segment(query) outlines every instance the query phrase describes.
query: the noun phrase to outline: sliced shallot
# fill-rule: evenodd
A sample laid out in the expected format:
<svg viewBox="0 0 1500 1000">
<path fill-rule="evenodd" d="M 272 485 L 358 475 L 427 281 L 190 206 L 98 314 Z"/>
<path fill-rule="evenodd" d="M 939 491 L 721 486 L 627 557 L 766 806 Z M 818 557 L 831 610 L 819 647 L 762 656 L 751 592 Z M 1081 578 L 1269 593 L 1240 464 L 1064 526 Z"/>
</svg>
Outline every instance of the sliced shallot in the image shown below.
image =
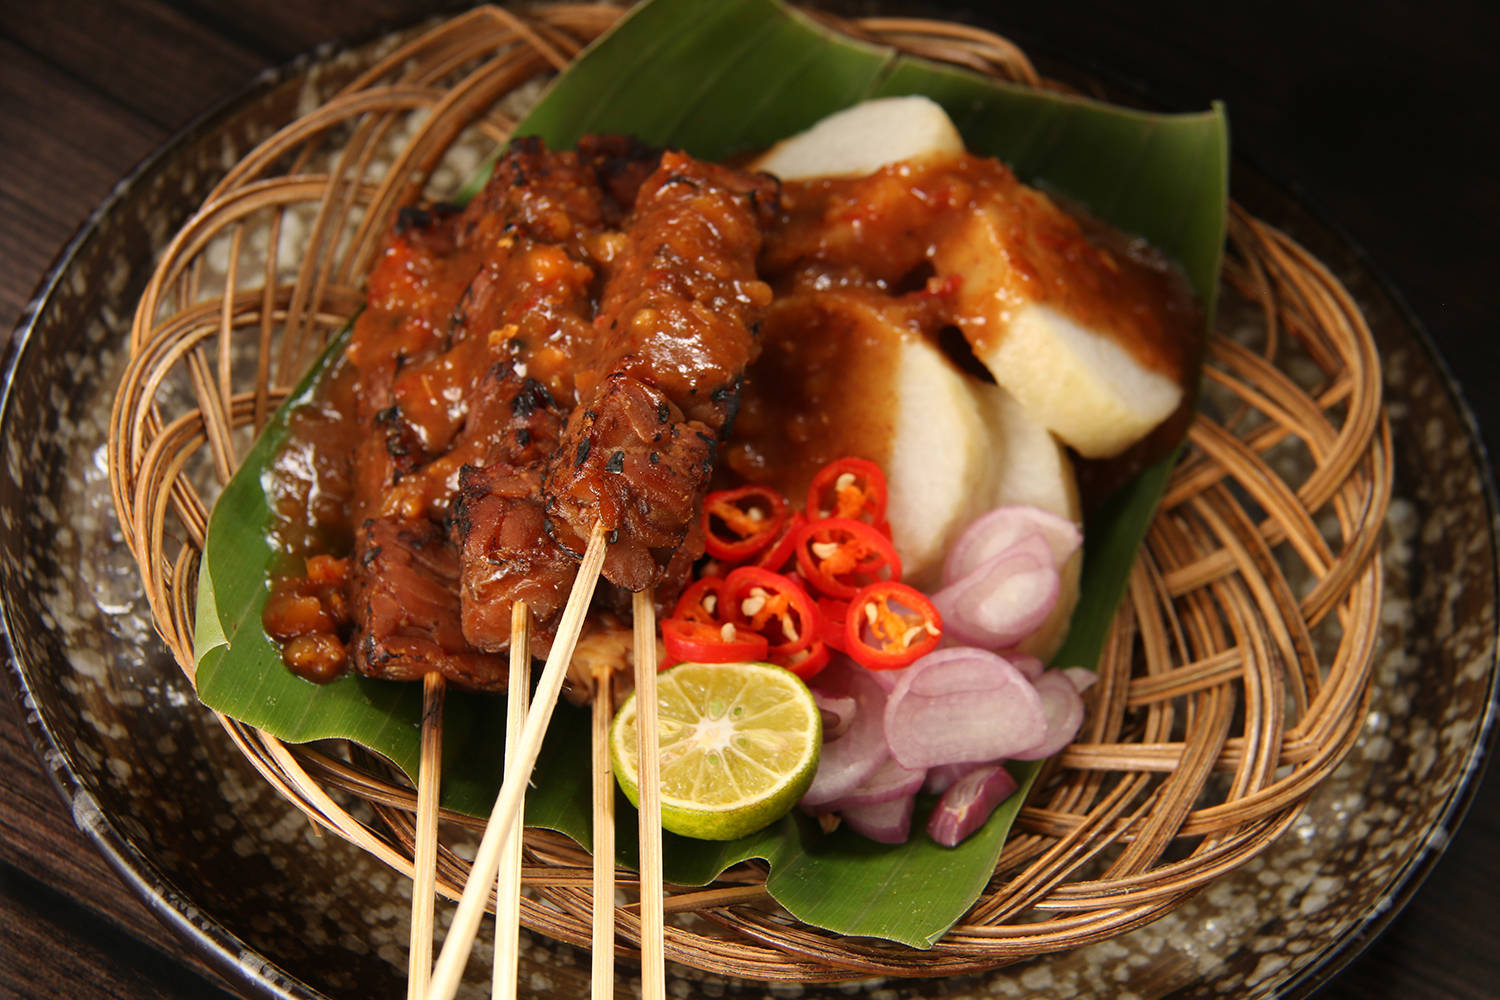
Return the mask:
<svg viewBox="0 0 1500 1000">
<path fill-rule="evenodd" d="M 1020 672 L 1029 680 L 1033 682 L 1042 675 L 1046 668 L 1042 661 L 1035 656 L 1029 654 L 1011 651 L 1000 653 Z"/>
<path fill-rule="evenodd" d="M 1082 543 L 1082 535 L 1077 525 L 1068 519 L 1040 508 L 1029 506 L 1006 506 L 992 510 L 973 521 L 958 535 L 946 558 L 942 575 L 943 584 L 949 585 L 969 575 L 985 563 L 999 556 L 1028 534 L 1040 534 L 1047 544 L 1055 567 L 1060 567 Z"/>
<path fill-rule="evenodd" d="M 1097 682 L 1098 676 L 1096 672 L 1082 667 L 1067 667 L 1060 671 L 1071 681 L 1077 691 L 1081 694 L 1086 691 Z"/>
<path fill-rule="evenodd" d="M 914 794 L 875 804 L 849 807 L 841 812 L 842 819 L 853 831 L 879 843 L 894 844 L 904 843 L 908 839 L 915 802 Z"/>
<path fill-rule="evenodd" d="M 1050 670 L 1035 681 L 1034 689 L 1040 697 L 1045 715 L 1045 734 L 1035 745 L 1009 755 L 1013 760 L 1034 760 L 1052 756 L 1072 741 L 1082 723 L 1084 712 L 1083 702 L 1074 683 L 1062 670 Z"/>
<path fill-rule="evenodd" d="M 920 769 L 952 763 L 997 760 L 1038 745 L 1046 734 L 1046 722 L 1041 699 L 1031 684 L 1004 658 L 982 649 L 959 647 L 933 652 L 906 669 L 885 705 L 884 732 L 892 756 L 905 768 Z"/>
<path fill-rule="evenodd" d="M 985 823 L 998 805 L 1012 795 L 1018 786 L 1016 781 L 1000 763 L 976 766 L 950 786 L 931 815 L 927 824 L 927 831 L 934 841 L 948 847 L 954 847 Z"/>
<path fill-rule="evenodd" d="M 943 619 L 946 632 L 954 640 L 992 649 L 1014 646 L 1034 631 L 1044 622 L 1056 603 L 1060 587 L 1060 578 L 1045 542 L 1040 535 L 1033 533 L 1021 538 L 1016 544 L 941 590 L 932 599 Z"/>
<path fill-rule="evenodd" d="M 825 743 L 839 738 L 851 727 L 856 711 L 856 701 L 852 696 L 829 694 L 815 689 L 812 692 L 821 716 L 823 739 Z"/>
<path fill-rule="evenodd" d="M 909 667 L 893 670 L 879 670 L 867 671 L 871 678 L 882 687 L 887 694 L 895 689 Z"/>
<path fill-rule="evenodd" d="M 888 757 L 863 781 L 852 792 L 822 807 L 817 811 L 839 811 L 849 808 L 877 804 L 913 795 L 922 787 L 926 771 L 904 768 L 894 758 Z"/>
<path fill-rule="evenodd" d="M 811 786 L 801 801 L 806 808 L 815 809 L 849 794 L 889 756 L 884 736 L 884 712 L 887 692 L 868 671 L 840 655 L 816 676 L 816 690 L 826 697 L 846 697 L 852 699 L 855 707 L 852 720 L 843 735 L 824 743 L 817 772 Z"/>
<path fill-rule="evenodd" d="M 993 762 L 976 763 L 965 762 L 932 767 L 927 770 L 922 789 L 925 794 L 940 795 L 947 791 L 956 781 L 977 768 Z"/>
</svg>

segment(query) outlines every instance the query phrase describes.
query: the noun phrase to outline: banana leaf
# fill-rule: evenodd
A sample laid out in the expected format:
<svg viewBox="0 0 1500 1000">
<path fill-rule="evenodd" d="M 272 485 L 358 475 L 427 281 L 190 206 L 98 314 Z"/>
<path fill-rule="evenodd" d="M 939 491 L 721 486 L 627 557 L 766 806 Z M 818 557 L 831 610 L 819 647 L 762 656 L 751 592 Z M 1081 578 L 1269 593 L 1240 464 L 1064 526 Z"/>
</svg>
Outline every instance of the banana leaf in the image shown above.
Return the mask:
<svg viewBox="0 0 1500 1000">
<path fill-rule="evenodd" d="M 842 107 L 871 96 L 924 93 L 944 104 L 972 149 L 1008 161 L 1024 179 L 1060 192 L 1126 231 L 1145 237 L 1180 263 L 1211 314 L 1225 229 L 1228 130 L 1220 107 L 1182 116 L 1149 114 L 1007 86 L 840 36 L 771 0 L 655 0 L 638 8 L 559 77 L 518 130 L 564 147 L 591 131 L 632 132 L 648 142 L 676 146 L 702 157 L 720 158 L 767 145 Z M 420 687 L 349 677 L 320 687 L 287 672 L 259 623 L 275 558 L 265 538 L 271 516 L 260 475 L 285 439 L 287 412 L 316 391 L 321 362 L 267 429 L 215 506 L 201 570 L 196 639 L 198 692 L 205 704 L 292 742 L 347 737 L 387 757 L 411 776 L 418 770 Z M 1022 789 L 981 830 L 956 849 L 939 848 L 919 833 L 906 845 L 882 846 L 840 830 L 829 836 L 796 812 L 757 834 L 724 845 L 666 836 L 665 863 L 668 881 L 702 885 L 739 860 L 766 859 L 770 894 L 801 920 L 834 931 L 930 948 L 982 892 L 1038 765 L 1016 766 Z M 1093 667 L 1170 470 L 1170 459 L 1142 473 L 1097 510 L 1087 525 L 1082 598 L 1060 663 Z M 442 803 L 475 816 L 487 815 L 500 782 L 504 699 L 454 692 L 446 701 Z M 526 804 L 526 823 L 563 831 L 587 847 L 591 839 L 587 715 L 563 704 L 554 719 Z M 620 800 L 619 861 L 635 863 L 633 812 Z"/>
</svg>

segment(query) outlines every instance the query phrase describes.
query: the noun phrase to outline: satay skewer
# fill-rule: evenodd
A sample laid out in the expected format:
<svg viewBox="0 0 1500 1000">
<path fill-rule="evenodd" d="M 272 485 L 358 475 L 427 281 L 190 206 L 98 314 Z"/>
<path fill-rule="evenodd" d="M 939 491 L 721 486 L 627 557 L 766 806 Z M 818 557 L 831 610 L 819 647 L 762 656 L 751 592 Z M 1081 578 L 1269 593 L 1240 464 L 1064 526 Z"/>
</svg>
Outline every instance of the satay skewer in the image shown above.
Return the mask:
<svg viewBox="0 0 1500 1000">
<path fill-rule="evenodd" d="M 520 907 L 523 822 L 517 821 L 504 841 L 496 885 L 496 912 L 492 991 L 493 1000 L 515 1000 L 518 994 Z M 530 696 L 530 618 L 527 602 L 518 600 L 512 605 L 505 755 L 507 771 L 517 757 Z"/>
<path fill-rule="evenodd" d="M 593 670 L 594 694 L 592 707 L 593 791 L 593 905 L 591 996 L 599 1000 L 614 1000 L 615 876 L 615 838 L 614 781 L 610 762 L 609 729 L 613 714 L 611 671 L 605 666 Z"/>
<path fill-rule="evenodd" d="M 437 852 L 438 805 L 441 777 L 443 708 L 445 699 L 445 683 L 443 675 L 434 671 L 424 676 L 420 752 L 414 834 L 415 838 L 410 941 L 408 967 L 408 1000 L 420 1000 L 427 990 L 432 968 L 433 926 Z"/>
<path fill-rule="evenodd" d="M 595 523 L 533 701 L 528 712 L 516 758 L 507 765 L 504 781 L 488 822 L 455 915 L 436 964 L 427 996 L 431 1000 L 450 1000 L 457 991 L 492 885 L 496 880 L 502 841 L 520 821 L 521 803 L 566 674 L 581 629 L 590 606 L 606 552 L 607 533 L 601 524 Z"/>
<path fill-rule="evenodd" d="M 639 876 L 640 880 L 642 988 L 644 1000 L 665 1000 L 664 943 L 664 917 L 657 683 L 657 655 L 655 610 L 652 591 L 636 592 L 633 599 L 634 652 L 639 758 Z"/>
</svg>

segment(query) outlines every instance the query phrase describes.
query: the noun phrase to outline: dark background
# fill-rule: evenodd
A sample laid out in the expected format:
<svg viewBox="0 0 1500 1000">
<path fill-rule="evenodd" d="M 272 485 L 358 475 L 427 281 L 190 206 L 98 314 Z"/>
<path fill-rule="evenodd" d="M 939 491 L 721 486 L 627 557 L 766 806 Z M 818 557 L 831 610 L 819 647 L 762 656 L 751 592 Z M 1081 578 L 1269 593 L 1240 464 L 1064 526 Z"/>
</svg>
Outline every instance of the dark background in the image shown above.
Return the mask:
<svg viewBox="0 0 1500 1000">
<path fill-rule="evenodd" d="M 906 13 L 948 16 L 1000 29 L 1037 56 L 1062 58 L 1167 109 L 1195 109 L 1216 98 L 1229 106 L 1235 154 L 1275 179 L 1355 243 L 1405 301 L 1456 373 L 1488 443 L 1500 440 L 1500 402 L 1492 389 L 1500 367 L 1493 312 L 1500 299 L 1500 185 L 1495 181 L 1500 5 L 1485 2 L 1121 3 L 1050 0 L 1041 4 L 895 4 Z M 70 0 L 36 3 L 0 0 L 0 331 L 10 331 L 53 255 L 128 169 L 195 117 L 245 86 L 256 73 L 334 37 L 364 36 L 384 24 L 408 20 L 433 5 L 400 0 L 342 4 L 296 0 L 240 4 L 203 0 Z M 11 707 L 0 710 L 0 760 L 6 788 L 0 812 L 0 996 L 199 997 L 220 995 L 182 948 L 124 888 L 80 835 L 38 766 Z M 1471 814 L 1421 891 L 1381 938 L 1317 995 L 1321 998 L 1485 998 L 1500 995 L 1500 933 L 1493 894 L 1500 881 L 1500 782 L 1492 776 L 1478 787 Z"/>
</svg>

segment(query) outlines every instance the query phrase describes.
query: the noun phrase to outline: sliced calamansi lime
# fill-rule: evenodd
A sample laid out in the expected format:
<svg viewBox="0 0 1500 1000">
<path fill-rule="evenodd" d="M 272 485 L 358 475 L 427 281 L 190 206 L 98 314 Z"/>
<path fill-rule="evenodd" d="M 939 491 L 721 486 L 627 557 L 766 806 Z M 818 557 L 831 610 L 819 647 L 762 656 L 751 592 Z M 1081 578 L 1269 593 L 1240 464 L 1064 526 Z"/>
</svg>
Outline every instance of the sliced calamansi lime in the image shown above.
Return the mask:
<svg viewBox="0 0 1500 1000">
<path fill-rule="evenodd" d="M 658 676 L 662 828 L 695 839 L 731 840 L 759 830 L 787 813 L 805 792 L 816 772 L 821 746 L 821 717 L 808 687 L 787 669 L 764 663 L 679 664 Z M 633 804 L 639 804 L 636 697 L 632 694 L 615 716 L 611 730 L 611 760 L 619 784 Z"/>
</svg>

